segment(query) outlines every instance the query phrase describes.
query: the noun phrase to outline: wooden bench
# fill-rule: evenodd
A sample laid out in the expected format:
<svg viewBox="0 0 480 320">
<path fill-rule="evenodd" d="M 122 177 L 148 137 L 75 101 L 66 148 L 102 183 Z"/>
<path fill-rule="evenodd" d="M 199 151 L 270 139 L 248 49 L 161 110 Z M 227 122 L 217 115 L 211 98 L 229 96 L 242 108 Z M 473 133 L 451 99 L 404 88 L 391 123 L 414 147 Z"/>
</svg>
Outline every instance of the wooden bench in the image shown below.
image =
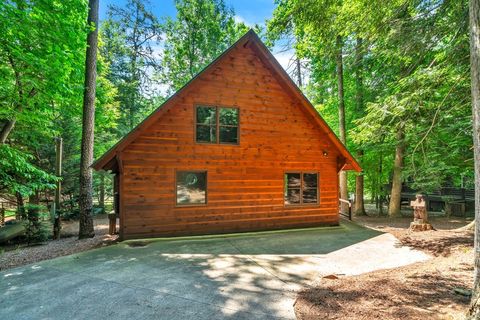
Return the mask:
<svg viewBox="0 0 480 320">
<path fill-rule="evenodd" d="M 445 210 L 446 215 L 452 215 L 465 216 L 466 212 L 474 208 L 474 196 L 475 194 L 473 189 L 446 187 L 441 189 L 426 193 L 422 193 L 425 197 L 428 212 L 429 211 L 440 211 Z M 409 205 L 410 201 L 416 197 L 417 191 L 407 186 L 403 186 L 401 196 L 401 205 Z"/>
</svg>

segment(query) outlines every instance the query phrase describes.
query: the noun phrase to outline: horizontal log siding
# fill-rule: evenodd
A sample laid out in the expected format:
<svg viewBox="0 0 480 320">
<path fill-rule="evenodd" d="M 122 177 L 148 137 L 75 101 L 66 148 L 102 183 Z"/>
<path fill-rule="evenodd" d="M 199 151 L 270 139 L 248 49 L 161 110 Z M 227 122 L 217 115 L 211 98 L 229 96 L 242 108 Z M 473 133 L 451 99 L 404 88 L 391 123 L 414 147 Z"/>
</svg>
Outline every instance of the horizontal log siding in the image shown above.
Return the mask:
<svg viewBox="0 0 480 320">
<path fill-rule="evenodd" d="M 147 130 L 120 154 L 123 166 L 122 193 L 123 217 L 122 230 L 124 239 L 141 237 L 203 234 L 313 226 L 338 223 L 337 152 L 321 131 L 303 110 L 282 88 L 272 74 L 249 48 L 242 48 L 233 50 L 210 74 L 203 74 L 189 91 L 181 97 L 176 105 L 166 110 L 162 118 Z M 228 106 L 237 106 L 240 110 L 240 145 L 220 145 L 198 144 L 194 141 L 194 108 L 196 104 Z M 319 171 L 320 204 L 303 206 L 284 206 L 283 194 L 284 188 L 283 176 L 285 171 Z M 175 205 L 175 170 L 201 170 L 208 170 L 208 205 L 181 207 Z M 322 154 L 325 149 L 329 152 L 327 158 Z"/>
</svg>

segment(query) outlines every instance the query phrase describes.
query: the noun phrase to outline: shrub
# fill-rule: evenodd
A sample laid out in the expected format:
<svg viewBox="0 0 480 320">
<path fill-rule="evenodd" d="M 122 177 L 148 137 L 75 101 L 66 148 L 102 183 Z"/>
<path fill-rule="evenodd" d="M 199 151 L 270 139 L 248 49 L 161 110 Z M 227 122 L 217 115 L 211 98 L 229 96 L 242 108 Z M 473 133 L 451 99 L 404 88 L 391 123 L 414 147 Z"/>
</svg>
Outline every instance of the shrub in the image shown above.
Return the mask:
<svg viewBox="0 0 480 320">
<path fill-rule="evenodd" d="M 51 224 L 49 220 L 49 213 L 45 206 L 30 204 L 26 204 L 23 213 L 23 218 L 26 231 L 25 233 L 26 239 L 28 244 L 44 242 L 48 239 L 51 232 Z"/>
</svg>

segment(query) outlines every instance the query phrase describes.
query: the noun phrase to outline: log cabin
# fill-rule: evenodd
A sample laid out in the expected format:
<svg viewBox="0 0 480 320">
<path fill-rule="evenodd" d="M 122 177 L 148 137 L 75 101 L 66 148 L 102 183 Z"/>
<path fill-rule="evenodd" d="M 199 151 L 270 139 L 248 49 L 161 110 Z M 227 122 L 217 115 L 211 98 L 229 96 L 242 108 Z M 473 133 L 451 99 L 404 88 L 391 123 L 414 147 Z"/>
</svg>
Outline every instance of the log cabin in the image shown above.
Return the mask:
<svg viewBox="0 0 480 320">
<path fill-rule="evenodd" d="M 114 175 L 115 207 L 119 215 L 121 239 L 210 234 L 335 225 L 339 223 L 339 192 L 338 173 L 342 170 L 362 171 L 360 166 L 255 33 L 252 29 L 199 73 L 93 164 L 93 169 L 111 171 Z"/>
</svg>

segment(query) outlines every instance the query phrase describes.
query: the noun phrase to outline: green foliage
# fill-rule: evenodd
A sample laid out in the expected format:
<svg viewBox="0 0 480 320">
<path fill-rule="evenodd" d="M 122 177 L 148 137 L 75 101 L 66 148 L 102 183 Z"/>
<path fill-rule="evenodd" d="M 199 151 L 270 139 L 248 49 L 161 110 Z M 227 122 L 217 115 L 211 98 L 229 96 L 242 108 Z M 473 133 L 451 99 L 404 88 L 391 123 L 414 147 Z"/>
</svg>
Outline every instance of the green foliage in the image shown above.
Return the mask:
<svg viewBox="0 0 480 320">
<path fill-rule="evenodd" d="M 305 91 L 330 126 L 338 132 L 337 81 L 335 59 L 337 36 L 342 37 L 347 136 L 347 143 L 353 154 L 364 152 L 362 162 L 367 192 L 373 196 L 386 194 L 383 185 L 390 183 L 398 129 L 404 130 L 406 148 L 402 178 L 411 186 L 420 190 L 433 190 L 446 183 L 458 185 L 473 176 L 470 106 L 469 102 L 467 1 L 427 0 L 277 0 L 273 18 L 267 24 L 267 38 L 272 46 L 277 39 L 292 38 L 296 56 L 309 65 Z M 31 195 L 38 191 L 53 188 L 56 179 L 53 175 L 55 159 L 54 137 L 61 136 L 64 142 L 63 196 L 68 199 L 61 205 L 67 215 L 75 215 L 77 204 L 86 34 L 87 3 L 83 0 L 6 0 L 0 4 L 0 132 L 10 124 L 15 124 L 4 145 L 0 145 L 0 193 Z M 111 6 L 101 27 L 99 47 L 95 131 L 95 156 L 99 156 L 141 121 L 165 99 L 164 92 L 170 94 L 179 89 L 249 29 L 245 24 L 235 22 L 233 10 L 226 5 L 224 0 L 175 0 L 177 14 L 175 18 L 159 19 L 153 15 L 145 0 L 128 0 L 124 6 Z M 103 177 L 99 174 L 94 177 L 94 193 L 99 197 Z M 106 177 L 106 194 L 112 194 L 111 181 Z M 357 39 L 362 39 L 363 44 L 357 52 Z M 363 53 L 361 61 L 357 61 L 359 51 Z M 232 113 L 224 116 L 233 122 Z M 350 174 L 350 188 L 355 177 Z"/>
<path fill-rule="evenodd" d="M 5 145 L 0 145 L 0 193 L 14 194 L 18 192 L 24 197 L 32 194 L 36 191 L 54 188 L 55 179 L 53 175 L 55 162 L 55 150 L 54 137 L 59 136 L 63 138 L 64 146 L 62 183 L 64 196 L 74 198 L 78 191 L 78 184 L 82 114 L 82 101 L 84 80 L 87 21 L 87 2 L 83 0 L 52 1 L 43 0 L 19 1 L 5 1 L 0 3 L 0 31 L 2 35 L 0 42 L 0 132 L 9 122 L 16 121 Z M 117 97 L 117 88 L 107 77 L 110 71 L 110 65 L 101 54 L 98 59 L 95 142 L 97 155 L 104 152 L 115 142 L 117 135 L 116 129 L 119 115 Z"/>
<path fill-rule="evenodd" d="M 466 12 L 466 4 L 436 1 L 418 3 L 412 3 L 408 9 L 398 14 L 388 33 L 376 37 L 377 41 L 371 51 L 370 59 L 388 61 L 388 64 L 371 64 L 384 75 L 380 81 L 382 87 L 375 91 L 375 100 L 368 104 L 366 115 L 355 122 L 358 126 L 354 131 L 353 136 L 356 142 L 369 148 L 375 148 L 380 138 L 395 144 L 395 132 L 399 126 L 404 127 L 407 148 L 403 176 L 410 186 L 418 190 L 429 191 L 439 188 L 446 183 L 460 186 L 460 176 L 465 176 L 472 170 L 471 137 L 471 121 L 469 99 L 467 27 L 463 19 Z"/>
<path fill-rule="evenodd" d="M 119 102 L 121 107 L 119 116 L 118 135 L 123 136 L 136 126 L 152 109 L 152 103 L 159 94 L 159 82 L 153 75 L 160 70 L 158 50 L 161 33 L 161 26 L 158 20 L 148 8 L 148 2 L 140 0 L 129 0 L 124 7 L 114 5 L 110 6 L 107 14 L 108 18 L 101 25 L 101 42 L 100 51 L 110 69 L 107 78 L 117 89 Z"/>
<path fill-rule="evenodd" d="M 0 192 L 17 193 L 17 192 L 25 196 L 31 195 L 36 191 L 48 188 L 54 188 L 57 178 L 53 175 L 49 174 L 30 163 L 32 156 L 17 150 L 7 145 L 0 145 Z"/>
<path fill-rule="evenodd" d="M 406 149 L 403 172 L 404 179 L 410 186 L 419 190 L 429 191 L 446 184 L 460 185 L 462 177 L 470 177 L 473 167 L 471 145 L 471 119 L 469 102 L 467 1 L 424 0 L 399 0 L 377 1 L 358 0 L 336 1 L 296 0 L 280 0 L 268 25 L 268 38 L 272 41 L 285 37 L 295 37 L 296 54 L 308 61 L 310 81 L 306 87 L 307 95 L 318 105 L 317 109 L 336 132 L 338 127 L 338 102 L 336 98 L 335 40 L 337 35 L 343 36 L 344 79 L 347 127 L 347 145 L 355 154 L 358 149 L 365 153 L 362 160 L 367 193 L 378 195 L 384 192 L 382 185 L 390 183 L 398 128 L 404 129 Z M 356 60 L 356 41 L 363 38 L 364 54 L 361 66 Z M 363 87 L 357 88 L 357 74 L 362 75 Z M 363 108 L 358 108 L 358 93 L 363 97 Z M 354 182 L 351 174 L 350 191 Z"/>
<path fill-rule="evenodd" d="M 248 31 L 248 27 L 244 24 L 235 22 L 233 9 L 227 8 L 223 0 L 176 0 L 177 15 L 175 20 L 168 17 L 164 27 L 165 33 L 164 53 L 162 63 L 163 69 L 160 77 L 163 83 L 168 84 L 173 91 L 178 90 L 215 58 L 232 44 L 242 35 Z"/>
<path fill-rule="evenodd" d="M 31 204 L 27 204 L 24 209 L 24 213 L 22 218 L 26 230 L 25 235 L 27 243 L 32 244 L 46 241 L 49 237 L 51 228 L 51 224 L 49 222 L 49 213 L 46 207 L 39 205 Z"/>
<path fill-rule="evenodd" d="M 82 88 L 77 85 L 82 76 L 83 61 L 77 57 L 83 57 L 85 46 L 84 42 L 86 6 L 84 1 L 74 0 L 61 1 L 43 0 L 19 1 L 4 1 L 0 3 L 0 32 L 2 36 L 0 43 L 0 119 L 16 119 L 24 125 L 48 134 L 51 129 L 50 122 L 60 104 L 70 104 L 78 99 L 78 95 Z"/>
<path fill-rule="evenodd" d="M 52 172 L 46 151 L 53 146 L 52 139 L 59 132 L 54 120 L 61 114 L 71 114 L 74 104 L 80 105 L 83 87 L 83 77 L 85 41 L 86 2 L 78 0 L 58 1 L 43 0 L 19 1 L 5 1 L 0 3 L 0 30 L 2 37 L 0 44 L 0 131 L 13 122 L 14 126 L 7 140 L 8 145 L 0 146 L 2 154 L 0 160 L 5 165 L 1 167 L 0 192 L 19 193 L 25 196 L 38 190 L 52 188 L 55 180 L 47 172 Z"/>
</svg>

